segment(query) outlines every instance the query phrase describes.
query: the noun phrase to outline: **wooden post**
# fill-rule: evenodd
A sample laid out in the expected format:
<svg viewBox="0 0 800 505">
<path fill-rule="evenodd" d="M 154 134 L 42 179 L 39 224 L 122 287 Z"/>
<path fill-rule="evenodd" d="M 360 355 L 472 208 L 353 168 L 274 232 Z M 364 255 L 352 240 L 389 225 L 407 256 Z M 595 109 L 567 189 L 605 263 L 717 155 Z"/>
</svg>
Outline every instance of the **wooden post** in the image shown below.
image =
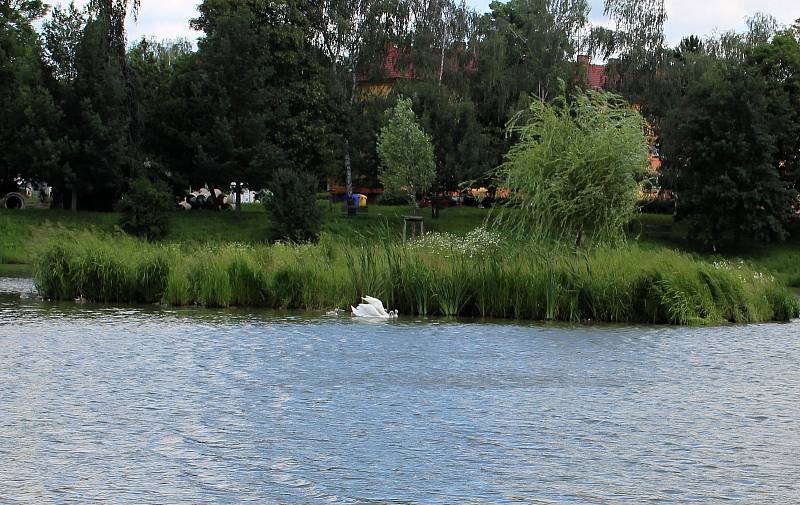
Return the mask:
<svg viewBox="0 0 800 505">
<path fill-rule="evenodd" d="M 236 196 L 235 194 L 236 213 L 237 217 L 241 217 L 241 204 L 242 188 L 242 184 L 238 177 L 235 184 L 235 188 Z"/>
<path fill-rule="evenodd" d="M 424 224 L 423 217 L 419 215 L 413 215 L 409 216 L 404 216 L 403 238 L 404 244 L 407 240 L 408 236 L 408 228 L 409 222 L 411 225 L 411 238 L 424 235 Z"/>
</svg>

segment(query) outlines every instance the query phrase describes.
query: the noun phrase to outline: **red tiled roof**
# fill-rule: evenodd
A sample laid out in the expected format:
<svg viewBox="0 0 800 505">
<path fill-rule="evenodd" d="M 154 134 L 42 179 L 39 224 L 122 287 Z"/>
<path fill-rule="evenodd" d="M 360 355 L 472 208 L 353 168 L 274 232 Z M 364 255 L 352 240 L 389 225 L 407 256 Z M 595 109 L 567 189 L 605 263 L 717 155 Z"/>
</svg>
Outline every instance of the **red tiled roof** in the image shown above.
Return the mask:
<svg viewBox="0 0 800 505">
<path fill-rule="evenodd" d="M 587 85 L 591 88 L 597 90 L 604 88 L 608 81 L 608 76 L 606 72 L 606 66 L 588 63 L 586 71 Z"/>
<path fill-rule="evenodd" d="M 415 77 L 415 72 L 412 64 L 408 64 L 406 69 L 402 70 L 398 70 L 398 60 L 400 56 L 397 47 L 391 45 L 388 49 L 384 59 L 383 67 L 386 72 L 386 76 L 391 79 L 402 78 L 410 79 Z"/>
<path fill-rule="evenodd" d="M 408 56 L 410 49 L 406 48 L 401 49 L 391 44 L 387 49 L 381 66 L 383 71 L 381 78 L 386 80 L 405 79 L 416 79 L 417 75 L 413 64 L 409 62 L 404 63 L 400 60 L 404 56 Z M 474 72 L 477 68 L 477 62 L 475 58 L 471 56 L 464 66 L 465 70 L 469 72 Z M 456 58 L 449 58 L 449 65 L 452 70 L 459 70 L 460 64 Z M 358 82 L 363 82 L 372 80 L 375 76 L 360 74 L 356 76 Z"/>
<path fill-rule="evenodd" d="M 400 55 L 397 46 L 389 46 L 387 49 L 382 66 L 385 75 L 381 77 L 388 79 L 413 79 L 415 76 L 415 72 L 412 64 L 408 64 L 402 69 L 398 69 Z M 362 82 L 371 80 L 371 77 L 366 75 L 357 75 L 357 81 Z"/>
</svg>

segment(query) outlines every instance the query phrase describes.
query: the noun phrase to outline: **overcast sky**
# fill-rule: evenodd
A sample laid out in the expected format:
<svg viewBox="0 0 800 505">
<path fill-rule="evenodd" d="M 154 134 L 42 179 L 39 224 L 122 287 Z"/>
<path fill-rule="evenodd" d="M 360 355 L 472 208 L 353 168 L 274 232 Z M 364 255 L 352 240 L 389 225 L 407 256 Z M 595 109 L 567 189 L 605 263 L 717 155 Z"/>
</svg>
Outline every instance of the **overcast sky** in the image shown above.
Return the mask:
<svg viewBox="0 0 800 505">
<path fill-rule="evenodd" d="M 724 32 L 733 29 L 742 32 L 745 28 L 745 19 L 760 11 L 773 15 L 781 24 L 790 25 L 800 17 L 800 0 L 666 0 L 668 19 L 665 30 L 669 45 L 676 45 L 686 35 L 711 35 L 716 31 Z M 603 16 L 603 0 L 589 0 L 591 7 L 590 20 L 595 24 L 602 24 L 605 20 Z M 487 10 L 491 0 L 468 0 L 466 1 L 478 10 Z"/>
<path fill-rule="evenodd" d="M 684 36 L 692 34 L 709 35 L 717 31 L 726 31 L 730 29 L 743 30 L 745 18 L 759 12 L 765 12 L 773 15 L 782 23 L 788 25 L 800 17 L 800 0 L 666 0 L 669 18 L 666 27 L 667 37 L 670 45 L 675 45 Z M 185 37 L 195 40 L 198 34 L 189 28 L 188 20 L 196 16 L 196 6 L 200 0 L 141 0 L 141 11 L 138 21 L 129 23 L 129 39 L 134 40 L 144 35 L 153 36 L 159 39 Z M 602 8 L 603 0 L 590 0 L 592 7 L 591 19 L 593 23 L 603 23 Z M 479 11 L 487 10 L 491 0 L 466 0 Z M 55 3 L 67 4 L 69 0 L 51 0 Z"/>
</svg>

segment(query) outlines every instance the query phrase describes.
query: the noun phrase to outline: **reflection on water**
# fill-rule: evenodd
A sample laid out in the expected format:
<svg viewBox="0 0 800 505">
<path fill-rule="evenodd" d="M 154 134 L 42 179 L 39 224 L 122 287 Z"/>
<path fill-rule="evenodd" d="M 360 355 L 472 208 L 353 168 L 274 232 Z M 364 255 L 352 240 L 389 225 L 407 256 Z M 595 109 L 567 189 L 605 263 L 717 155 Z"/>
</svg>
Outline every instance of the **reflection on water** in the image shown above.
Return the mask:
<svg viewBox="0 0 800 505">
<path fill-rule="evenodd" d="M 0 503 L 84 503 L 94 500 L 134 503 L 595 503 L 622 501 L 788 503 L 800 501 L 800 443 L 800 324 L 733 326 L 720 328 L 572 327 L 403 320 L 370 324 L 345 318 L 312 317 L 240 310 L 218 311 L 46 303 L 9 293 L 32 293 L 28 282 L 0 280 Z"/>
</svg>

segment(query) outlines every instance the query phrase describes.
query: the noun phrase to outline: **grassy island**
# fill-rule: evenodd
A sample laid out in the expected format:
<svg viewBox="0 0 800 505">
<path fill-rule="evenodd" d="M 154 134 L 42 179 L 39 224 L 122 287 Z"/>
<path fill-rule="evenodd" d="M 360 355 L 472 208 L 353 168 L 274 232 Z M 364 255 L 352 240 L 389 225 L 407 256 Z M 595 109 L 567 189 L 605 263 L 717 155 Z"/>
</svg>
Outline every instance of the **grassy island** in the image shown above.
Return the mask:
<svg viewBox="0 0 800 505">
<path fill-rule="evenodd" d="M 746 256 L 705 256 L 683 251 L 682 229 L 667 216 L 639 215 L 624 246 L 581 250 L 527 243 L 481 228 L 488 210 L 472 208 L 444 209 L 439 220 L 426 219 L 426 226 L 435 232 L 414 244 L 403 245 L 399 237 L 404 207 L 373 206 L 368 213 L 345 219 L 338 207 L 323 205 L 326 210 L 320 242 L 314 245 L 266 244 L 267 215 L 261 205 L 249 206 L 240 218 L 225 212 L 174 213 L 166 241 L 155 244 L 127 236 L 115 227 L 116 214 L 33 210 L 0 212 L 0 227 L 5 238 L 0 243 L 0 275 L 34 275 L 42 295 L 49 299 L 149 303 L 170 305 L 243 306 L 319 310 L 350 306 L 364 294 L 378 296 L 403 315 L 474 316 L 539 320 L 697 324 L 786 320 L 798 314 L 797 298 L 784 286 L 800 284 L 800 251 L 791 244 L 751 252 Z"/>
<path fill-rule="evenodd" d="M 492 1 L 488 13 L 478 13 L 463 2 L 350 2 L 201 0 L 192 23 L 199 40 L 128 40 L 123 29 L 130 10 L 137 13 L 140 1 L 89 2 L 86 7 L 51 8 L 41 0 L 5 2 L 0 9 L 0 59 L 4 92 L 0 94 L 0 276 L 33 276 L 44 298 L 220 307 L 246 306 L 320 310 L 357 304 L 361 295 L 375 295 L 405 315 L 474 316 L 538 320 L 705 324 L 786 320 L 799 315 L 798 300 L 786 286 L 800 287 L 800 22 L 786 27 L 764 13 L 747 20 L 748 32 L 725 31 L 707 38 L 687 37 L 674 47 L 664 45 L 665 2 L 604 0 L 607 25 L 590 26 L 588 2 Z M 425 237 L 405 243 L 403 217 L 425 206 Z"/>
<path fill-rule="evenodd" d="M 133 302 L 216 307 L 243 306 L 317 310 L 350 306 L 366 293 L 377 296 L 404 315 L 472 316 L 537 320 L 696 324 L 739 322 L 785 321 L 798 315 L 798 300 L 777 280 L 742 263 L 702 261 L 676 251 L 635 246 L 579 251 L 503 241 L 497 234 L 479 229 L 463 237 L 436 233 L 408 246 L 389 240 L 350 245 L 325 234 L 317 245 L 270 245 L 226 244 L 187 248 L 177 244 L 156 245 L 123 236 L 110 237 L 82 231 L 70 241 L 53 241 L 43 245 L 35 263 L 36 283 L 44 298 L 68 300 L 79 298 L 104 302 Z"/>
</svg>

